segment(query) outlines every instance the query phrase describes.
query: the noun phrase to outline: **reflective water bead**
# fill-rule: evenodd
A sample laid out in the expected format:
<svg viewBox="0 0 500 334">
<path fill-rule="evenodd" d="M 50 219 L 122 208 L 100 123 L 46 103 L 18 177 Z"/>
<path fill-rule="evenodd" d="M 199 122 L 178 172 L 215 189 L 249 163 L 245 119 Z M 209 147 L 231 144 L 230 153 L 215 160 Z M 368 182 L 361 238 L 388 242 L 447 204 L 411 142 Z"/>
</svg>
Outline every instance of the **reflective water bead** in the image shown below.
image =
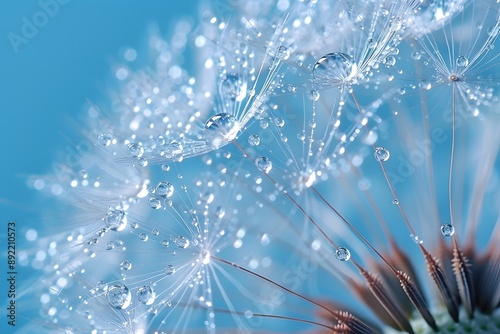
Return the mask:
<svg viewBox="0 0 500 334">
<path fill-rule="evenodd" d="M 384 162 L 388 160 L 390 156 L 390 154 L 389 150 L 383 147 L 376 147 L 374 154 L 375 157 L 377 161 L 382 161 Z"/>
<path fill-rule="evenodd" d="M 161 204 L 160 200 L 154 197 L 153 197 L 151 198 L 150 198 L 148 202 L 149 202 L 150 207 L 154 209 L 159 209 L 161 208 Z"/>
<path fill-rule="evenodd" d="M 442 235 L 448 237 L 454 235 L 455 231 L 455 229 L 453 225 L 449 224 L 442 224 L 440 228 Z"/>
<path fill-rule="evenodd" d="M 260 137 L 257 135 L 250 135 L 248 139 L 248 143 L 252 146 L 258 146 L 260 143 Z"/>
<path fill-rule="evenodd" d="M 411 57 L 415 60 L 420 60 L 421 56 L 421 53 L 418 51 L 414 51 L 413 53 L 412 51 Z"/>
<path fill-rule="evenodd" d="M 384 63 L 386 66 L 391 67 L 395 65 L 396 63 L 396 58 L 394 56 L 390 55 L 386 57 Z"/>
<path fill-rule="evenodd" d="M 225 215 L 225 209 L 222 207 L 219 206 L 215 208 L 214 212 L 215 216 L 219 218 L 220 219 L 222 219 Z"/>
<path fill-rule="evenodd" d="M 128 153 L 131 157 L 135 157 L 140 158 L 144 153 L 144 148 L 141 146 L 135 143 L 132 143 L 128 145 Z"/>
<path fill-rule="evenodd" d="M 179 236 L 179 237 L 175 239 L 175 242 L 178 247 L 181 248 L 185 249 L 189 247 L 190 243 L 189 239 L 183 236 Z"/>
<path fill-rule="evenodd" d="M 466 57 L 462 56 L 459 56 L 456 60 L 456 65 L 459 67 L 464 67 L 468 66 L 469 61 Z"/>
<path fill-rule="evenodd" d="M 100 134 L 98 137 L 99 142 L 104 146 L 110 146 L 112 142 L 113 138 L 112 135 L 108 134 Z"/>
<path fill-rule="evenodd" d="M 154 303 L 156 296 L 154 289 L 149 286 L 141 286 L 137 291 L 137 298 L 139 302 L 145 305 L 150 305 Z"/>
<path fill-rule="evenodd" d="M 166 248 L 168 248 L 170 246 L 170 242 L 168 240 L 164 239 L 161 241 L 162 246 Z"/>
<path fill-rule="evenodd" d="M 397 205 L 401 204 L 400 203 L 398 199 L 393 199 L 392 202 L 392 204 Z"/>
<path fill-rule="evenodd" d="M 281 60 L 285 60 L 289 59 L 290 55 L 290 53 L 289 49 L 285 46 L 279 46 L 276 52 L 276 57 Z"/>
<path fill-rule="evenodd" d="M 111 306 L 117 309 L 126 309 L 130 304 L 132 299 L 131 294 L 129 290 L 125 285 L 120 284 L 116 284 L 109 288 L 106 295 L 108 302 Z"/>
<path fill-rule="evenodd" d="M 174 191 L 174 186 L 170 183 L 164 181 L 160 181 L 162 182 L 159 182 L 155 189 L 155 193 L 160 196 L 166 197 L 170 197 L 173 195 Z"/>
<path fill-rule="evenodd" d="M 127 223 L 126 216 L 124 211 L 118 210 L 110 209 L 107 213 L 104 220 L 106 225 L 110 230 L 115 231 L 121 231 L 125 228 Z"/>
<path fill-rule="evenodd" d="M 235 138 L 240 128 L 239 124 L 235 117 L 229 114 L 225 113 L 220 113 L 213 116 L 206 122 L 205 127 L 204 135 L 209 144 L 212 148 L 216 149 L 227 143 Z"/>
<path fill-rule="evenodd" d="M 274 119 L 274 124 L 278 127 L 283 127 L 285 124 L 285 120 L 283 118 L 279 117 L 278 117 Z"/>
<path fill-rule="evenodd" d="M 132 263 L 128 260 L 123 261 L 120 265 L 120 269 L 123 270 L 130 270 L 132 267 Z"/>
<path fill-rule="evenodd" d="M 338 247 L 335 252 L 335 256 L 337 260 L 342 261 L 348 261 L 350 258 L 350 252 L 347 248 L 343 247 Z"/>
<path fill-rule="evenodd" d="M 101 280 L 96 283 L 95 289 L 98 291 L 107 291 L 108 289 L 108 284 L 105 282 Z"/>
<path fill-rule="evenodd" d="M 172 265 L 167 265 L 167 267 L 165 269 L 165 274 L 167 275 L 171 275 L 175 273 L 176 271 L 175 267 Z"/>
<path fill-rule="evenodd" d="M 269 158 L 265 157 L 260 157 L 255 160 L 255 164 L 257 168 L 267 174 L 272 168 L 272 163 Z"/>
<path fill-rule="evenodd" d="M 312 101 L 318 101 L 320 97 L 320 95 L 319 91 L 315 90 L 310 90 L 308 94 L 308 98 Z"/>
<path fill-rule="evenodd" d="M 146 233 L 143 232 L 139 234 L 139 239 L 142 241 L 147 241 L 149 237 L 148 236 Z"/>
<path fill-rule="evenodd" d="M 375 48 L 378 44 L 379 43 L 375 40 L 371 38 L 367 40 L 367 47 L 371 49 Z"/>
<path fill-rule="evenodd" d="M 338 85 L 344 83 L 356 72 L 357 66 L 350 56 L 339 52 L 333 52 L 335 53 L 330 53 L 320 58 L 315 64 L 313 68 L 313 75 L 314 79 L 324 84 Z"/>
</svg>

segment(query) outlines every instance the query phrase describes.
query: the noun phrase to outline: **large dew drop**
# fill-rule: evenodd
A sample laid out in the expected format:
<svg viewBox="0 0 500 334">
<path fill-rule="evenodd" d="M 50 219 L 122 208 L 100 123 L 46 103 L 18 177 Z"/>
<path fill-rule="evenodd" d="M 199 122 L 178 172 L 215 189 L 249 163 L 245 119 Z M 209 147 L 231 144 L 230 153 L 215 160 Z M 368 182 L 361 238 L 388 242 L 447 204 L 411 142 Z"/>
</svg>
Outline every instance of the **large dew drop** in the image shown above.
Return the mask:
<svg viewBox="0 0 500 334">
<path fill-rule="evenodd" d="M 235 117 L 227 113 L 220 113 L 213 116 L 206 122 L 204 132 L 204 136 L 208 143 L 213 149 L 217 149 L 224 145 L 235 138 L 240 128 L 239 122 L 237 121 Z"/>
<path fill-rule="evenodd" d="M 150 305 L 154 303 L 156 296 L 154 289 L 149 286 L 143 286 L 138 289 L 137 294 L 137 298 L 139 302 L 145 305 Z"/>
<path fill-rule="evenodd" d="M 344 262 L 349 260 L 351 255 L 350 256 L 350 252 L 347 248 L 343 247 L 338 247 L 335 252 L 335 256 L 337 260 Z"/>
<path fill-rule="evenodd" d="M 455 231 L 455 228 L 450 224 L 444 224 L 442 225 L 441 225 L 440 229 L 443 236 L 448 237 L 454 235 Z"/>
<path fill-rule="evenodd" d="M 343 53 L 337 52 L 327 54 L 319 59 L 315 64 L 313 68 L 313 77 L 320 85 L 340 85 L 345 83 L 350 80 L 357 70 L 356 64 L 351 57 Z"/>
<path fill-rule="evenodd" d="M 127 223 L 126 216 L 124 211 L 118 210 L 110 209 L 107 213 L 104 220 L 105 220 L 106 227 L 113 231 L 121 231 L 125 228 Z"/>
<path fill-rule="evenodd" d="M 155 193 L 160 196 L 167 197 L 167 198 L 172 196 L 174 192 L 174 186 L 170 183 L 164 181 L 160 181 L 162 182 L 159 182 L 155 189 Z"/>
<path fill-rule="evenodd" d="M 383 147 L 377 147 L 375 150 L 374 155 L 377 161 L 381 161 L 384 162 L 388 160 L 390 156 L 390 154 L 389 150 Z"/>
<path fill-rule="evenodd" d="M 117 309 L 126 309 L 131 303 L 132 297 L 131 299 L 131 294 L 128 288 L 124 285 L 120 284 L 116 284 L 109 288 L 106 296 L 109 304 L 113 307 Z"/>
<path fill-rule="evenodd" d="M 272 168 L 272 163 L 270 159 L 266 157 L 259 157 L 259 158 L 255 160 L 255 164 L 258 169 L 266 174 L 269 173 Z"/>
</svg>

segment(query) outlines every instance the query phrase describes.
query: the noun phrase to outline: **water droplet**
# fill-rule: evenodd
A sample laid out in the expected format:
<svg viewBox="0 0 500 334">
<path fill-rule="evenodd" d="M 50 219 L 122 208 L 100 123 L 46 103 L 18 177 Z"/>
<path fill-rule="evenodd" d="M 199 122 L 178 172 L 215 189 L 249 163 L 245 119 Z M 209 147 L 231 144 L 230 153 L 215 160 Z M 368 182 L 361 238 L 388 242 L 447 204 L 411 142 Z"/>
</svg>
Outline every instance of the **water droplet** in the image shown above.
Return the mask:
<svg viewBox="0 0 500 334">
<path fill-rule="evenodd" d="M 455 231 L 455 229 L 453 225 L 449 224 L 442 224 L 440 228 L 442 235 L 448 237 L 454 235 Z"/>
<path fill-rule="evenodd" d="M 131 294 L 128 288 L 124 285 L 120 284 L 116 284 L 109 288 L 106 296 L 109 304 L 113 307 L 117 309 L 126 309 L 130 304 L 132 299 Z"/>
<path fill-rule="evenodd" d="M 106 248 L 106 250 L 113 250 L 115 248 L 115 244 L 114 241 L 108 241 L 105 246 Z"/>
<path fill-rule="evenodd" d="M 389 55 L 385 58 L 384 63 L 387 67 L 391 67 L 395 65 L 396 63 L 396 58 L 394 56 L 390 55 Z"/>
<path fill-rule="evenodd" d="M 155 189 L 155 193 L 160 196 L 167 197 L 167 198 L 172 196 L 174 192 L 174 186 L 170 183 L 164 181 L 160 181 L 162 182 L 159 182 Z"/>
<path fill-rule="evenodd" d="M 285 60 L 289 59 L 290 55 L 290 53 L 289 49 L 285 46 L 279 46 L 276 52 L 276 57 L 280 60 Z"/>
<path fill-rule="evenodd" d="M 274 119 L 274 124 L 278 127 L 283 127 L 285 124 L 285 122 L 283 118 L 279 117 L 278 117 Z"/>
<path fill-rule="evenodd" d="M 418 84 L 420 88 L 426 90 L 430 90 L 432 88 L 432 84 L 431 83 L 424 80 L 423 80 L 418 83 Z"/>
<path fill-rule="evenodd" d="M 156 296 L 154 289 L 149 286 L 141 286 L 137 291 L 137 298 L 139 302 L 145 305 L 150 305 L 154 303 Z"/>
<path fill-rule="evenodd" d="M 456 65 L 459 67 L 464 67 L 468 66 L 469 61 L 466 57 L 462 56 L 459 56 L 456 60 Z"/>
<path fill-rule="evenodd" d="M 151 198 L 150 198 L 148 202 L 149 202 L 150 207 L 154 209 L 160 209 L 161 207 L 161 201 L 158 199 L 153 197 Z"/>
<path fill-rule="evenodd" d="M 132 263 L 128 260 L 123 261 L 120 265 L 120 269 L 123 270 L 127 270 L 127 271 L 131 269 L 132 267 Z"/>
<path fill-rule="evenodd" d="M 128 153 L 131 157 L 135 157 L 140 158 L 144 153 L 144 148 L 141 146 L 135 143 L 132 143 L 128 145 Z"/>
<path fill-rule="evenodd" d="M 348 261 L 350 258 L 350 252 L 347 248 L 343 247 L 338 247 L 335 252 L 335 256 L 337 260 L 342 261 Z"/>
<path fill-rule="evenodd" d="M 390 154 L 389 150 L 383 147 L 377 147 L 375 150 L 375 151 L 374 155 L 377 161 L 382 161 L 384 162 L 388 160 L 390 156 Z"/>
<path fill-rule="evenodd" d="M 217 218 L 222 219 L 225 215 L 225 209 L 222 207 L 219 206 L 215 208 L 214 213 Z"/>
<path fill-rule="evenodd" d="M 249 310 L 247 310 L 244 312 L 244 316 L 248 319 L 252 318 L 253 316 L 253 312 Z"/>
<path fill-rule="evenodd" d="M 401 204 L 400 203 L 398 199 L 393 199 L 392 202 L 392 204 L 397 205 Z"/>
<path fill-rule="evenodd" d="M 260 137 L 257 135 L 250 135 L 248 139 L 248 143 L 252 146 L 258 146 L 260 143 Z"/>
<path fill-rule="evenodd" d="M 367 47 L 371 49 L 375 48 L 378 44 L 377 41 L 371 38 L 367 40 Z"/>
<path fill-rule="evenodd" d="M 344 53 L 334 52 L 335 53 L 330 53 L 320 58 L 315 64 L 313 68 L 313 76 L 315 80 L 322 84 L 338 85 L 344 83 L 349 80 L 351 75 L 355 74 L 357 67 L 352 58 Z"/>
<path fill-rule="evenodd" d="M 100 134 L 98 137 L 99 142 L 104 146 L 110 146 L 112 142 L 113 138 L 112 135 L 108 134 Z"/>
<path fill-rule="evenodd" d="M 185 249 L 189 247 L 190 243 L 190 242 L 187 238 L 183 236 L 179 236 L 179 237 L 175 239 L 175 244 L 180 248 Z"/>
<path fill-rule="evenodd" d="M 165 274 L 167 275 L 171 275 L 175 273 L 176 271 L 175 267 L 172 265 L 167 265 L 167 267 L 165 269 Z"/>
<path fill-rule="evenodd" d="M 226 74 L 225 78 L 220 81 L 219 88 L 219 92 L 221 97 L 223 101 L 242 101 L 245 97 L 247 93 L 247 85 L 245 81 L 241 79 L 238 74 Z"/>
<path fill-rule="evenodd" d="M 170 242 L 168 240 L 164 239 L 161 241 L 162 246 L 166 248 L 168 248 L 170 246 Z"/>
<path fill-rule="evenodd" d="M 240 128 L 239 124 L 235 117 L 229 114 L 225 113 L 220 113 L 213 116 L 206 122 L 205 127 L 204 135 L 210 146 L 214 149 L 216 149 L 224 145 L 235 138 Z"/>
<path fill-rule="evenodd" d="M 143 232 L 139 234 L 139 239 L 142 241 L 147 241 L 149 237 L 148 236 L 146 233 Z"/>
<path fill-rule="evenodd" d="M 118 210 L 110 209 L 107 213 L 105 217 L 105 223 L 108 228 L 113 231 L 121 231 L 126 227 L 127 221 L 126 216 L 124 211 Z"/>
<path fill-rule="evenodd" d="M 417 51 L 413 51 L 411 55 L 414 60 L 420 60 L 421 58 L 421 53 Z"/>
<path fill-rule="evenodd" d="M 108 289 L 108 284 L 105 282 L 101 280 L 96 283 L 95 289 L 98 291 L 107 291 Z"/>
<path fill-rule="evenodd" d="M 423 242 L 423 241 L 419 236 L 412 234 L 410 234 L 410 236 L 415 243 L 418 244 L 422 244 Z"/>
<path fill-rule="evenodd" d="M 272 168 L 272 163 L 269 158 L 265 157 L 260 157 L 256 159 L 255 164 L 257 168 L 267 174 Z"/>
<path fill-rule="evenodd" d="M 308 98 L 312 101 L 318 101 L 320 97 L 320 95 L 319 91 L 315 90 L 310 90 L 308 94 Z"/>
</svg>

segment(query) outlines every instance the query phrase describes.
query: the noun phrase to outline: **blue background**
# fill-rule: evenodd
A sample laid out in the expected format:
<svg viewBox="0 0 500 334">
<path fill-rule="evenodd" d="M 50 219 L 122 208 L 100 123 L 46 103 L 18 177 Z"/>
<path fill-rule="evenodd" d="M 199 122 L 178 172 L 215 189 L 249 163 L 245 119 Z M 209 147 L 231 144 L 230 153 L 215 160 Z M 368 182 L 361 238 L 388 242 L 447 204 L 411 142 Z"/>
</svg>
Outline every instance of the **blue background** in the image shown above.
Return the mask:
<svg viewBox="0 0 500 334">
<path fill-rule="evenodd" d="M 7 221 L 16 221 L 18 247 L 24 242 L 26 229 L 34 227 L 41 231 L 39 210 L 40 194 L 27 187 L 27 176 L 51 174 L 51 162 L 59 160 L 60 153 L 67 144 L 65 136 L 69 131 L 73 130 L 87 100 L 98 103 L 106 100 L 107 89 L 114 76 L 114 66 L 125 47 L 134 47 L 138 52 L 138 58 L 146 50 L 148 31 L 152 24 L 156 24 L 162 34 L 167 34 L 179 19 L 185 17 L 198 17 L 198 1 L 86 1 L 68 0 L 66 4 L 61 4 L 57 13 L 38 28 L 38 32 L 25 43 L 19 44 L 17 52 L 9 39 L 12 33 L 21 36 L 25 18 L 31 22 L 42 9 L 39 1 L 4 0 L 0 2 L 0 204 L 0 243 L 2 258 L 2 273 L 6 272 L 5 265 Z M 22 312 L 22 307 L 17 308 L 17 328 L 30 319 L 29 315 Z M 5 280 L 2 275 L 0 288 L 1 300 L 5 300 Z M 3 310 L 1 314 L 0 332 L 5 333 L 6 319 Z M 20 267 L 18 281 L 31 274 Z"/>
</svg>

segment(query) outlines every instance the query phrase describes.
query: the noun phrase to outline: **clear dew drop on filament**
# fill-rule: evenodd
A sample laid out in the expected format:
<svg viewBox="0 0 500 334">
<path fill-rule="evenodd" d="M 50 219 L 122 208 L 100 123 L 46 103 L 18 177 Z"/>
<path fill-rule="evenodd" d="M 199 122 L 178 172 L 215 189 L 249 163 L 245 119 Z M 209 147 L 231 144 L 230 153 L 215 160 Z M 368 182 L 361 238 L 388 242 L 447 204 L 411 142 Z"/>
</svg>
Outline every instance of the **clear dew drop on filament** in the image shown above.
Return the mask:
<svg viewBox="0 0 500 334">
<path fill-rule="evenodd" d="M 235 117 L 227 113 L 219 113 L 209 118 L 205 125 L 204 132 L 204 136 L 211 148 L 215 149 L 219 148 L 235 138 L 240 128 L 239 124 Z"/>
<path fill-rule="evenodd" d="M 168 275 L 173 275 L 176 271 L 175 267 L 172 265 L 167 265 L 165 269 L 165 274 Z"/>
<path fill-rule="evenodd" d="M 456 63 L 457 67 L 461 67 L 462 68 L 468 66 L 469 60 L 464 56 L 460 56 L 456 59 Z"/>
<path fill-rule="evenodd" d="M 132 263 L 128 260 L 123 261 L 120 265 L 120 269 L 123 270 L 127 271 L 132 269 Z"/>
<path fill-rule="evenodd" d="M 338 247 L 335 252 L 335 256 L 337 260 L 344 262 L 349 260 L 351 256 L 350 253 L 350 252 L 347 248 L 343 247 Z"/>
<path fill-rule="evenodd" d="M 172 196 L 174 192 L 174 186 L 170 183 L 164 181 L 160 181 L 162 182 L 159 182 L 155 189 L 155 194 L 160 195 L 158 196 L 166 197 L 168 198 Z"/>
<path fill-rule="evenodd" d="M 161 207 L 161 201 L 158 199 L 154 197 L 153 197 L 148 200 L 149 204 L 152 209 L 160 209 Z"/>
<path fill-rule="evenodd" d="M 129 307 L 131 303 L 132 298 L 131 293 L 127 286 L 120 284 L 116 284 L 111 287 L 107 290 L 106 296 L 108 303 L 113 307 L 117 309 L 125 309 Z"/>
<path fill-rule="evenodd" d="M 285 60 L 289 59 L 290 55 L 290 50 L 285 46 L 281 46 L 277 48 L 276 54 L 276 58 L 280 60 Z"/>
<path fill-rule="evenodd" d="M 313 74 L 314 80 L 323 85 L 339 85 L 347 82 L 356 71 L 357 67 L 356 64 L 351 57 L 343 53 L 337 52 L 329 53 L 319 59 L 315 64 L 313 68 Z"/>
<path fill-rule="evenodd" d="M 384 162 L 388 160 L 390 156 L 390 153 L 388 149 L 383 147 L 376 147 L 374 154 L 375 157 L 377 161 L 381 161 Z"/>
<path fill-rule="evenodd" d="M 266 157 L 260 157 L 255 160 L 255 164 L 259 171 L 261 171 L 267 174 L 268 173 L 269 173 L 272 168 L 272 163 L 270 159 Z"/>
<path fill-rule="evenodd" d="M 130 143 L 132 144 L 129 144 L 127 149 L 129 156 L 137 158 L 140 158 L 144 153 L 144 148 L 141 146 L 135 143 Z"/>
<path fill-rule="evenodd" d="M 113 231 L 121 231 L 125 228 L 127 223 L 126 216 L 124 211 L 118 210 L 110 209 L 107 213 L 104 220 L 105 220 L 106 227 Z"/>
<path fill-rule="evenodd" d="M 442 224 L 440 228 L 442 235 L 446 237 L 453 236 L 455 232 L 455 229 L 453 225 L 449 224 Z"/>
<path fill-rule="evenodd" d="M 248 143 L 252 146 L 258 146 L 260 143 L 260 137 L 257 135 L 251 134 L 253 135 L 250 135 L 248 139 Z"/>
<path fill-rule="evenodd" d="M 145 305 L 150 305 L 154 303 L 156 296 L 155 290 L 149 286 L 141 286 L 137 291 L 137 298 L 139 302 Z"/>
</svg>

